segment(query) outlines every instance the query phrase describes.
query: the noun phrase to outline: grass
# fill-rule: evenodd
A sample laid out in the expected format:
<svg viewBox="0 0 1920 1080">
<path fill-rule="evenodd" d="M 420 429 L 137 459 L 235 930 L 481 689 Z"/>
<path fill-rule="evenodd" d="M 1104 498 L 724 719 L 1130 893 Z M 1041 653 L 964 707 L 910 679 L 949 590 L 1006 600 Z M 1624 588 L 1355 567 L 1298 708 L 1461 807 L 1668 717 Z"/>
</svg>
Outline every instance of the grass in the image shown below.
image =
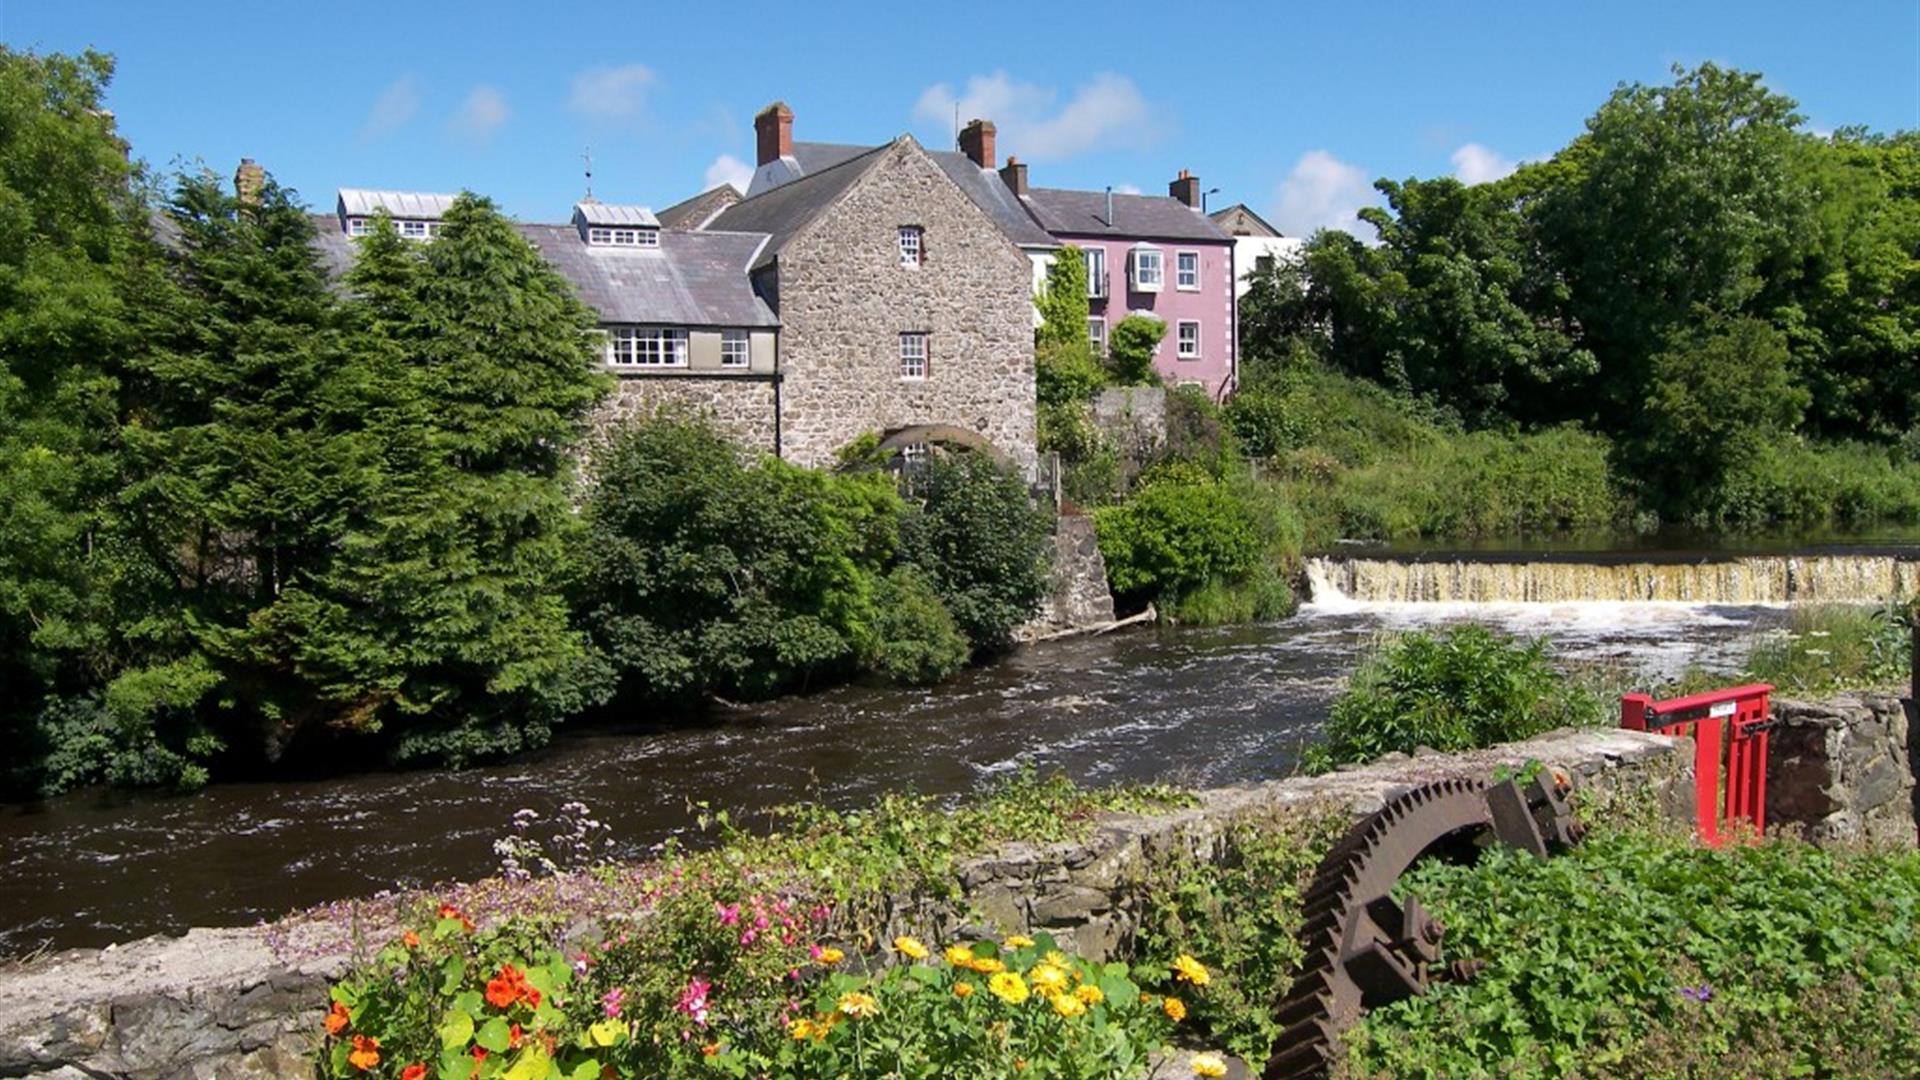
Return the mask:
<svg viewBox="0 0 1920 1080">
<path fill-rule="evenodd" d="M 1901 605 L 1870 606 L 1826 604 L 1793 608 L 1786 630 L 1763 637 L 1747 658 L 1746 671 L 1751 680 L 1770 683 L 1786 694 L 1821 694 L 1853 689 L 1888 689 L 1905 683 L 1910 677 L 1911 635 L 1908 611 Z"/>
</svg>

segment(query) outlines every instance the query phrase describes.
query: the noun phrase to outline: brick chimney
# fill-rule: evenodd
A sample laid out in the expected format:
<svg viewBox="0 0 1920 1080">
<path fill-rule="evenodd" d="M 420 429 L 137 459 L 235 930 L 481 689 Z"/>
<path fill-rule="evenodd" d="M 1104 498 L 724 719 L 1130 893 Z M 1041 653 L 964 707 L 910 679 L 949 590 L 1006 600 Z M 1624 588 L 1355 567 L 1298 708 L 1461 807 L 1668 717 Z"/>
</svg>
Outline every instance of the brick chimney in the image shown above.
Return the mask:
<svg viewBox="0 0 1920 1080">
<path fill-rule="evenodd" d="M 258 205 L 265 182 L 265 170 L 251 158 L 242 158 L 233 178 L 235 194 L 240 203 L 251 206 Z"/>
<path fill-rule="evenodd" d="M 792 129 L 794 113 L 785 103 L 776 101 L 760 112 L 754 120 L 757 139 L 757 165 L 764 166 L 776 160 L 793 155 Z"/>
<path fill-rule="evenodd" d="M 1001 179 L 1016 197 L 1027 195 L 1028 189 L 1028 165 L 1018 162 L 1017 158 L 1009 156 L 1004 167 L 999 172 Z"/>
<path fill-rule="evenodd" d="M 1200 181 L 1187 170 L 1183 168 L 1177 177 L 1169 185 L 1169 194 L 1191 208 L 1199 210 L 1201 203 Z"/>
<path fill-rule="evenodd" d="M 996 158 L 995 151 L 996 126 L 989 120 L 973 119 L 960 131 L 959 140 L 961 149 L 978 167 L 991 169 Z"/>
</svg>

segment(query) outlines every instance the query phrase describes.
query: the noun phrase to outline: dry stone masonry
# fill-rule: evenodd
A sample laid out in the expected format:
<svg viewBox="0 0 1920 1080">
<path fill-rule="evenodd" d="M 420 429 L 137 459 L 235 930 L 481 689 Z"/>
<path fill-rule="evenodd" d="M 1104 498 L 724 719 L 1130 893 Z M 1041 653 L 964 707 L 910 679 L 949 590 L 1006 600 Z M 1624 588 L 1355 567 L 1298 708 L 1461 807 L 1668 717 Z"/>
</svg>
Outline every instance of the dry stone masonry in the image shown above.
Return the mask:
<svg viewBox="0 0 1920 1080">
<path fill-rule="evenodd" d="M 1766 807 L 1767 820 L 1817 841 L 1916 842 L 1916 821 L 1913 729 L 1905 702 L 1891 694 L 1847 694 L 1816 702 L 1776 700 L 1773 713 L 1778 725 L 1770 737 Z"/>
</svg>

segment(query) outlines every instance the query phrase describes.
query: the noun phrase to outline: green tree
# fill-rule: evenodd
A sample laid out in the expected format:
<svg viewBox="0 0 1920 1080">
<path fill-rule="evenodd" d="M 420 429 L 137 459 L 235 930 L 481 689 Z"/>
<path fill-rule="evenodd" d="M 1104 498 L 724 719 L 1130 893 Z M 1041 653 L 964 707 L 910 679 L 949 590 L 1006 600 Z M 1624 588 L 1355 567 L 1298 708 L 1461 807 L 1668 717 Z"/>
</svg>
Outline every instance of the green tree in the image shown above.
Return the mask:
<svg viewBox="0 0 1920 1080">
<path fill-rule="evenodd" d="M 1109 339 L 1109 367 L 1118 383 L 1125 385 L 1142 385 L 1152 383 L 1156 378 L 1153 365 L 1154 354 L 1166 332 L 1166 324 L 1156 317 L 1143 314 L 1129 314 L 1112 327 Z"/>
<path fill-rule="evenodd" d="M 1257 524 L 1251 509 L 1227 486 L 1196 465 L 1176 464 L 1154 470 L 1126 503 L 1094 511 L 1096 529 L 1109 580 L 1117 596 L 1134 601 L 1172 601 L 1207 584 L 1235 582 L 1253 570 L 1260 553 Z"/>
<path fill-rule="evenodd" d="M 586 513 L 589 569 L 583 585 L 583 619 L 618 672 L 626 692 L 648 699 L 694 700 L 707 695 L 760 699 L 801 684 L 811 677 L 851 670 L 857 658 L 877 653 L 889 675 L 939 666 L 937 631 L 926 655 L 905 657 L 907 630 L 896 623 L 874 630 L 876 577 L 895 552 L 901 503 L 885 473 L 834 474 L 803 469 L 767 457 L 748 464 L 739 449 L 703 421 L 666 413 L 625 427 L 598 458 Z M 900 582 L 895 598 L 914 599 L 912 583 Z"/>
<path fill-rule="evenodd" d="M 1035 507 L 1019 474 L 983 454 L 961 452 L 933 459 L 927 472 L 917 508 L 906 518 L 901 531 L 903 561 L 916 567 L 931 583 L 977 652 L 994 652 L 1010 645 L 1013 631 L 1036 614 L 1049 587 L 1050 531 L 1047 515 Z"/>
<path fill-rule="evenodd" d="M 1769 281 L 1790 271 L 1807 230 L 1812 194 L 1795 169 L 1798 116 L 1794 101 L 1766 89 L 1760 75 L 1704 64 L 1690 71 L 1677 69 L 1671 86 L 1621 86 L 1587 123 L 1587 132 L 1559 155 L 1553 184 L 1528 201 L 1556 266 L 1569 283 L 1571 312 L 1606 374 L 1601 384 L 1622 407 L 1644 396 L 1650 362 L 1676 327 L 1692 323 L 1700 312 L 1719 315 L 1764 314 L 1752 308 Z"/>
<path fill-rule="evenodd" d="M 1750 317 L 1715 318 L 1678 333 L 1652 360 L 1641 434 L 1633 445 L 1638 469 L 1659 507 L 1677 514 L 1698 515 L 1716 510 L 1713 497 L 1729 477 L 1750 465 L 1795 428 L 1808 402 L 1808 393 L 1791 379 L 1789 355 L 1783 335 L 1763 321 Z"/>
<path fill-rule="evenodd" d="M 114 65 L 100 53 L 38 55 L 0 47 L 0 739 L 14 750 L 1 777 L 28 791 L 86 781 L 99 775 L 112 739 L 87 691 L 118 666 L 110 585 L 123 552 L 112 536 L 109 500 L 119 472 L 117 397 L 121 362 L 139 342 L 128 317 L 128 301 L 139 296 L 137 264 L 151 261 L 141 242 L 145 219 L 136 174 L 102 104 Z"/>
<path fill-rule="evenodd" d="M 1084 253 L 1079 247 L 1069 244 L 1059 250 L 1048 268 L 1044 289 L 1035 300 L 1043 321 L 1037 331 L 1037 343 L 1043 346 L 1086 342 L 1088 337 L 1089 301 L 1087 272 Z"/>
</svg>

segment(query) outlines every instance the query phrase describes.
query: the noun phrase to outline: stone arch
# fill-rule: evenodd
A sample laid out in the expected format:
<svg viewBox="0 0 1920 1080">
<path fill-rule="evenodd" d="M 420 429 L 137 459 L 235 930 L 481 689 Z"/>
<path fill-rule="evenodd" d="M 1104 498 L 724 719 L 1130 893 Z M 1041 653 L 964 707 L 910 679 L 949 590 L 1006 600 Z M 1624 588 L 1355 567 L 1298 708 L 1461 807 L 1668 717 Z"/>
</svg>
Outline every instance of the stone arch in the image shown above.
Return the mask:
<svg viewBox="0 0 1920 1080">
<path fill-rule="evenodd" d="M 999 463 L 1010 467 L 1016 464 L 1010 456 L 977 431 L 949 424 L 917 424 L 895 429 L 885 434 L 879 444 L 879 449 L 886 454 L 899 454 L 908 447 L 926 445 L 941 447 L 962 448 L 982 453 Z"/>
</svg>

